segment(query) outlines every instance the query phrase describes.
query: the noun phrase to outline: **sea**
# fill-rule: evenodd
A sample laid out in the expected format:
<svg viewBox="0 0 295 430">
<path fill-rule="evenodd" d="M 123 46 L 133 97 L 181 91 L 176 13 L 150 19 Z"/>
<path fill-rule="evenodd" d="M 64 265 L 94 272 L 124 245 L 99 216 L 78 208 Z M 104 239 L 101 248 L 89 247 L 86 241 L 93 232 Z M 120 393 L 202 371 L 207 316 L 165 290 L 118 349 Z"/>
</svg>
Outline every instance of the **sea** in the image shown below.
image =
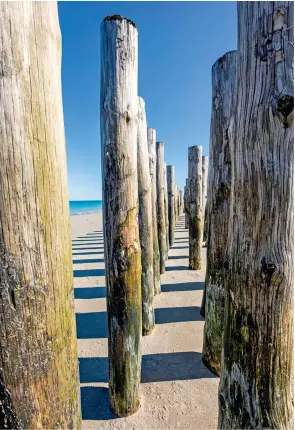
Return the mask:
<svg viewBox="0 0 295 430">
<path fill-rule="evenodd" d="M 102 210 L 102 200 L 87 200 L 83 201 L 71 201 L 69 202 L 70 206 L 70 214 L 72 215 L 76 215 L 90 213 L 94 213 L 98 212 Z"/>
</svg>

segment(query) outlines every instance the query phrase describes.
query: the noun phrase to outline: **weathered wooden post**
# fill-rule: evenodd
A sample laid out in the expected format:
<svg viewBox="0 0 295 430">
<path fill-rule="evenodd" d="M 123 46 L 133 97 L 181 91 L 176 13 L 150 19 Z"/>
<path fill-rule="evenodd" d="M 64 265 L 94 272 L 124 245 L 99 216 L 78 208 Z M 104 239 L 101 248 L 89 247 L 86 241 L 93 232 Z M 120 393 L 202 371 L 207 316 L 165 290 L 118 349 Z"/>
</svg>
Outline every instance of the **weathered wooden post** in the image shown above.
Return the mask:
<svg viewBox="0 0 295 430">
<path fill-rule="evenodd" d="M 202 263 L 202 146 L 193 146 L 188 148 L 188 171 L 189 179 L 188 177 L 189 185 L 189 267 L 194 270 L 201 269 Z"/>
<path fill-rule="evenodd" d="M 183 190 L 180 190 L 180 211 L 182 214 L 183 210 Z"/>
<path fill-rule="evenodd" d="M 233 157 L 233 174 L 232 178 L 234 203 L 231 207 L 230 244 L 226 283 L 224 339 L 222 368 L 219 393 L 219 405 L 220 409 L 219 428 L 257 428 L 292 429 L 293 410 L 291 389 L 293 345 L 293 280 L 294 251 L 293 160 L 294 151 L 293 142 L 293 84 L 294 40 L 293 25 L 294 2 L 238 2 L 238 54 L 236 123 Z"/>
<path fill-rule="evenodd" d="M 175 179 L 174 166 L 172 165 L 168 165 L 167 168 L 167 177 L 168 199 L 168 205 L 169 227 L 169 242 L 170 246 L 172 246 L 174 242 L 175 226 L 175 213 L 174 184 Z"/>
<path fill-rule="evenodd" d="M 153 303 L 154 293 L 153 251 L 153 237 L 152 214 L 152 200 L 151 189 L 152 187 L 149 169 L 149 159 L 147 139 L 147 128 L 145 108 L 145 104 L 143 99 L 139 96 L 138 101 L 138 129 L 137 142 L 138 182 L 139 204 L 139 233 L 141 249 L 141 258 L 142 270 L 141 279 L 142 301 L 142 335 L 148 335 L 153 331 L 155 323 L 154 307 Z"/>
<path fill-rule="evenodd" d="M 202 194 L 203 200 L 202 204 L 203 222 L 202 228 L 203 232 L 203 242 L 205 239 L 205 216 L 206 212 L 207 194 L 207 189 L 208 169 L 208 162 L 209 164 L 208 156 L 202 156 Z"/>
<path fill-rule="evenodd" d="M 161 292 L 160 271 L 160 257 L 159 246 L 158 233 L 157 210 L 157 194 L 156 171 L 156 133 L 155 129 L 151 128 L 147 128 L 147 134 L 149 157 L 149 167 L 151 179 L 152 191 L 152 216 L 153 238 L 153 259 L 154 281 L 154 290 L 155 296 Z"/>
<path fill-rule="evenodd" d="M 185 220 L 185 228 L 188 229 L 189 229 L 189 204 L 188 206 L 189 198 L 189 192 L 188 177 L 186 180 L 185 190 L 184 201 Z"/>
<path fill-rule="evenodd" d="M 138 108 L 137 87 L 138 65 L 138 34 L 134 22 L 117 15 L 105 17 L 101 27 L 101 131 L 102 157 L 103 211 L 107 290 L 109 369 L 109 384 L 111 409 L 117 416 L 127 416 L 134 413 L 140 407 L 139 382 L 140 384 L 142 317 L 141 288 L 141 255 L 139 237 L 138 214 L 137 135 L 138 126 L 137 113 Z"/>
<path fill-rule="evenodd" d="M 156 160 L 157 182 L 157 210 L 158 232 L 159 243 L 160 261 L 160 274 L 166 273 L 165 272 L 166 249 L 167 247 L 166 237 L 165 222 L 165 212 L 164 189 L 164 172 L 163 168 L 164 162 L 164 142 L 156 142 Z"/>
<path fill-rule="evenodd" d="M 0 10 L 1 81 L 0 92 L 1 105 L 0 128 L 0 299 L 0 427 L 17 429 L 30 428 L 81 428 L 81 421 L 76 332 L 74 306 L 71 249 L 64 126 L 61 89 L 61 40 L 56 1 L 41 6 L 33 2 L 2 2 Z"/>
<path fill-rule="evenodd" d="M 167 180 L 167 167 L 165 162 L 164 164 L 164 191 L 165 211 L 165 222 L 166 240 L 167 244 L 166 249 L 166 260 L 168 259 L 169 247 L 169 226 L 168 207 L 168 199 Z"/>
<path fill-rule="evenodd" d="M 207 206 L 211 216 L 210 220 L 207 257 L 206 286 L 204 292 L 203 307 L 206 303 L 203 351 L 203 361 L 211 371 L 220 376 L 223 338 L 224 314 L 224 272 L 226 265 L 226 251 L 229 223 L 229 215 L 231 200 L 231 152 L 233 145 L 233 135 L 232 131 L 234 122 L 236 89 L 236 61 L 237 55 L 236 51 L 231 51 L 216 61 L 212 69 L 212 103 L 210 149 L 210 163 L 208 195 Z M 218 103 L 215 102 L 218 97 Z"/>
</svg>

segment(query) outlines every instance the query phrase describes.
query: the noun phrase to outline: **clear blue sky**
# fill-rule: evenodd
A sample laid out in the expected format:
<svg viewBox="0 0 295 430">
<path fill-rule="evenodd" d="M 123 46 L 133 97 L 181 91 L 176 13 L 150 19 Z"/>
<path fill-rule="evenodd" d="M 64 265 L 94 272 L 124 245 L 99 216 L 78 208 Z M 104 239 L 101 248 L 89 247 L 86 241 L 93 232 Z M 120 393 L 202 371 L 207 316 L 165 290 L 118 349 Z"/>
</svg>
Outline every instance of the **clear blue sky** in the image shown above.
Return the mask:
<svg viewBox="0 0 295 430">
<path fill-rule="evenodd" d="M 139 95 L 145 99 L 148 125 L 156 129 L 157 140 L 165 142 L 165 162 L 175 165 L 176 182 L 183 189 L 187 175 L 187 147 L 194 145 L 203 145 L 203 154 L 208 155 L 211 107 L 211 68 L 215 61 L 228 51 L 236 49 L 237 41 L 237 21 L 236 2 L 129 2 L 58 2 L 59 18 L 62 35 L 62 82 L 68 165 L 69 191 L 70 200 L 90 200 L 101 199 L 101 169 L 99 113 L 100 77 L 100 24 L 106 15 L 119 14 L 132 19 L 136 23 L 139 33 Z"/>
</svg>

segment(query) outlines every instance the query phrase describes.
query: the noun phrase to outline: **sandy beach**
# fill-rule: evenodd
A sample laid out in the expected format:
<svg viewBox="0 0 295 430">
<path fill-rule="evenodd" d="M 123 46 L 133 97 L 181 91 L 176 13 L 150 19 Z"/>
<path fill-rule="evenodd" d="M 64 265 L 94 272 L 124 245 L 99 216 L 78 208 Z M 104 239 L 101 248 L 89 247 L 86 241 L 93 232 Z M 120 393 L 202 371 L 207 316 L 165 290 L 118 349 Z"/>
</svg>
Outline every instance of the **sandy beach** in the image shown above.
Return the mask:
<svg viewBox="0 0 295 430">
<path fill-rule="evenodd" d="M 141 407 L 137 413 L 127 418 L 118 418 L 112 415 L 108 406 L 107 337 L 106 300 L 102 222 L 101 213 L 71 216 L 71 227 L 73 250 L 73 261 L 79 361 L 83 423 L 84 429 L 200 429 L 217 428 L 218 402 L 218 379 L 206 369 L 201 360 L 204 320 L 199 313 L 205 274 L 205 247 L 203 251 L 204 262 L 202 271 L 188 271 L 188 232 L 184 227 L 184 215 L 180 217 L 176 230 L 174 247 L 170 248 L 165 274 L 161 276 L 162 293 L 155 298 L 156 327 L 152 335 L 142 338 L 142 364 Z"/>
</svg>

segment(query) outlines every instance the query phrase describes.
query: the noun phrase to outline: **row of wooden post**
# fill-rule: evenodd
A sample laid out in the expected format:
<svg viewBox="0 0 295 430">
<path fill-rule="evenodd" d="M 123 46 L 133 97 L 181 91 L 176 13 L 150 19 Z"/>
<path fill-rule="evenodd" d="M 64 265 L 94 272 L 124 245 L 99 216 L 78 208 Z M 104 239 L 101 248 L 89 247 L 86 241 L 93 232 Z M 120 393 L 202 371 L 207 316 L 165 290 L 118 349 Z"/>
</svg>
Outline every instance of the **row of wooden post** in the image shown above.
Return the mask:
<svg viewBox="0 0 295 430">
<path fill-rule="evenodd" d="M 115 15 L 104 19 L 101 29 L 101 129 L 103 196 L 103 217 L 106 269 L 109 353 L 109 384 L 111 409 L 117 416 L 127 416 L 134 413 L 140 405 L 139 387 L 140 383 L 141 353 L 141 336 L 151 334 L 155 325 L 153 297 L 161 292 L 160 275 L 164 273 L 169 248 L 173 243 L 175 224 L 179 218 L 181 207 L 180 203 L 181 195 L 175 183 L 174 166 L 166 166 L 164 159 L 164 142 L 156 142 L 156 131 L 147 127 L 145 104 L 142 98 L 138 97 L 137 81 L 138 71 L 138 33 L 135 25 L 131 20 Z"/>
<path fill-rule="evenodd" d="M 57 4 L 53 2 L 40 4 L 33 2 L 2 2 L 0 13 L 1 52 L 2 70 L 0 94 L 2 114 L 0 121 L 0 305 L 0 428 L 81 428 L 81 415 L 73 283 L 66 160 L 61 85 L 61 46 Z M 163 143 L 156 143 L 154 129 L 147 129 L 144 102 L 137 95 L 137 31 L 132 21 L 118 17 L 109 17 L 102 23 L 101 126 L 102 134 L 105 261 L 107 279 L 109 343 L 110 397 L 113 411 L 121 416 L 133 413 L 139 406 L 139 388 L 141 361 L 141 335 L 150 333 L 154 326 L 153 297 L 160 292 L 160 272 L 164 273 L 169 245 L 169 209 L 172 216 L 171 225 L 175 225 L 179 212 L 170 196 L 165 175 Z M 167 166 L 168 177 L 173 166 Z M 170 187 L 175 193 L 174 179 Z"/>
<path fill-rule="evenodd" d="M 293 209 L 293 112 L 294 106 L 293 81 L 294 41 L 293 22 L 294 2 L 238 2 L 238 50 L 227 53 L 215 63 L 212 69 L 212 107 L 210 149 L 210 161 L 206 223 L 208 235 L 206 282 L 201 312 L 205 315 L 203 361 L 210 370 L 220 376 L 219 397 L 219 428 L 261 428 L 284 429 L 292 428 L 293 407 L 291 390 L 293 346 L 293 266 L 294 262 Z"/>
</svg>

